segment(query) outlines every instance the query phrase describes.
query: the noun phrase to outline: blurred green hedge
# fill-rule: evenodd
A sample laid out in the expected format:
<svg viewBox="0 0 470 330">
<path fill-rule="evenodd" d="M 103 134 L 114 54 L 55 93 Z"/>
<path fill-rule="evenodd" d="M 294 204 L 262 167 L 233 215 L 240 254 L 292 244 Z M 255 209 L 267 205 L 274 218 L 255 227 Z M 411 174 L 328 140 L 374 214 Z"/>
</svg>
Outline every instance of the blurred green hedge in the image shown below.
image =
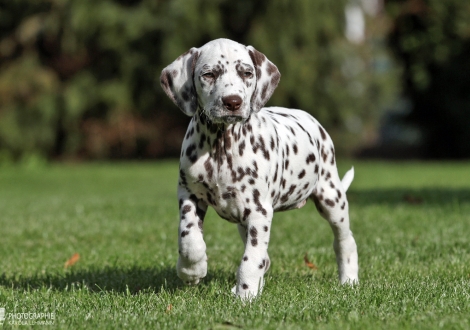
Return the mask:
<svg viewBox="0 0 470 330">
<path fill-rule="evenodd" d="M 369 34 L 370 42 L 360 45 L 352 45 L 344 37 L 344 1 L 276 0 L 251 1 L 199 0 L 7 0 L 0 7 L 0 160 L 16 160 L 31 155 L 52 159 L 156 158 L 178 155 L 182 137 L 189 120 L 164 95 L 158 83 L 160 70 L 192 46 L 197 47 L 214 38 L 224 37 L 252 45 L 265 54 L 278 66 L 282 74 L 281 83 L 268 104 L 299 108 L 309 111 L 323 123 L 335 140 L 339 153 L 349 153 L 358 145 L 368 140 L 373 133 L 379 111 L 396 93 L 393 70 L 379 71 L 374 64 L 377 59 L 386 56 L 381 40 L 386 25 L 384 18 L 368 19 L 374 28 Z"/>
</svg>

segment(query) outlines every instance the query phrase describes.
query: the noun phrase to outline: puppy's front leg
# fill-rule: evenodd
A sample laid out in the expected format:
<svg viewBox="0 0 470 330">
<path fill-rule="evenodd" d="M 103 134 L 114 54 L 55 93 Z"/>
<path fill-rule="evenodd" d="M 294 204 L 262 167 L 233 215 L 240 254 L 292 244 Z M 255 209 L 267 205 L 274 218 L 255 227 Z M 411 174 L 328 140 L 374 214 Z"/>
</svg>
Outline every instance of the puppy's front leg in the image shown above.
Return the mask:
<svg viewBox="0 0 470 330">
<path fill-rule="evenodd" d="M 192 195 L 183 187 L 179 187 L 178 192 L 180 211 L 179 238 L 178 240 L 179 246 L 179 258 L 177 264 L 177 274 L 186 284 L 193 285 L 198 284 L 200 280 L 206 276 L 207 272 L 207 266 L 206 245 L 203 239 L 203 222 L 207 207 L 205 203 L 197 199 L 196 196 Z"/>
<path fill-rule="evenodd" d="M 236 295 L 243 299 L 250 299 L 255 297 L 259 293 L 261 293 L 264 283 L 263 277 L 269 266 L 270 262 L 267 250 L 270 236 L 270 229 L 273 212 L 272 208 L 260 208 L 260 212 L 257 211 L 246 220 L 246 239 L 245 250 L 237 275 Z"/>
</svg>

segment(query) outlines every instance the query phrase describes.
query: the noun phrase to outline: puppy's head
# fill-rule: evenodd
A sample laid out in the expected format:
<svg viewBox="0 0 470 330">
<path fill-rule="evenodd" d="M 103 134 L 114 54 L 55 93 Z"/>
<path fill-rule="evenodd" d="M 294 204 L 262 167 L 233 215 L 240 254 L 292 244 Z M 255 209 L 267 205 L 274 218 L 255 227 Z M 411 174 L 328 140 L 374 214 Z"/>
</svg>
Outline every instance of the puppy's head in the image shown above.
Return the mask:
<svg viewBox="0 0 470 330">
<path fill-rule="evenodd" d="M 270 98 L 280 79 L 280 74 L 276 66 L 267 59 L 265 55 L 259 52 L 251 46 L 245 46 L 227 39 L 216 39 L 199 48 L 193 48 L 179 57 L 162 71 L 161 78 L 161 85 L 168 96 L 184 113 L 190 116 L 194 115 L 198 108 L 214 123 L 232 123 L 248 119 L 253 112 L 258 112 Z"/>
</svg>

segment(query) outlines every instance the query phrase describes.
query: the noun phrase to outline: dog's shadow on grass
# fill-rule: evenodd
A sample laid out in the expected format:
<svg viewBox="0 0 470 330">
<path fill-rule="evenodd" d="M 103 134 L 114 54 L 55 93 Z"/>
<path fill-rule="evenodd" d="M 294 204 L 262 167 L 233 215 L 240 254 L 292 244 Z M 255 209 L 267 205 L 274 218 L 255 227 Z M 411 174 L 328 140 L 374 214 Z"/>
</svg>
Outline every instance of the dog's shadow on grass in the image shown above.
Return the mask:
<svg viewBox="0 0 470 330">
<path fill-rule="evenodd" d="M 443 188 L 439 187 L 431 188 L 413 189 L 400 188 L 382 189 L 358 190 L 350 189 L 352 190 L 347 193 L 350 204 L 366 205 L 364 206 L 376 204 L 393 206 L 402 205 L 424 205 L 447 206 L 449 205 L 454 206 L 463 203 L 470 203 L 470 188 Z"/>
<path fill-rule="evenodd" d="M 135 266 L 129 268 L 105 267 L 100 269 L 76 270 L 65 270 L 61 272 L 47 274 L 39 274 L 28 277 L 24 277 L 20 275 L 9 277 L 5 276 L 4 274 L 0 275 L 0 286 L 18 290 L 32 290 L 49 289 L 59 291 L 64 291 L 85 290 L 96 293 L 103 292 L 114 292 L 134 295 L 143 292 L 147 292 L 160 293 L 164 291 L 169 293 L 173 293 L 177 290 L 187 288 L 177 276 L 175 267 L 151 268 L 142 268 Z M 233 277 L 234 282 L 234 275 L 222 270 L 218 270 L 208 274 L 197 287 L 205 288 L 211 281 L 220 279 L 224 281 Z"/>
</svg>

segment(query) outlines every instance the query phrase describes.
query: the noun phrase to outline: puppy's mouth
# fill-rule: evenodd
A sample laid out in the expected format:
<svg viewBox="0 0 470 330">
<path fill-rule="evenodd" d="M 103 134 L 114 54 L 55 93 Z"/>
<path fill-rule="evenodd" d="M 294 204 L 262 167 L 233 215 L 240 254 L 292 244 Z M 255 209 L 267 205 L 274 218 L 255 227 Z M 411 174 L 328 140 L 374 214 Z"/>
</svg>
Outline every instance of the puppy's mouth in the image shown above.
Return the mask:
<svg viewBox="0 0 470 330">
<path fill-rule="evenodd" d="M 226 116 L 220 117 L 221 121 L 225 122 L 226 123 L 230 124 L 243 121 L 244 119 L 244 117 L 236 115 L 230 115 Z"/>
<path fill-rule="evenodd" d="M 209 116 L 212 122 L 217 123 L 222 123 L 231 124 L 245 121 L 248 117 L 246 114 L 241 111 L 220 111 L 215 110 L 210 112 Z"/>
<path fill-rule="evenodd" d="M 232 124 L 245 121 L 247 119 L 242 116 L 232 115 L 228 115 L 224 116 L 215 116 L 217 117 L 211 116 L 210 119 L 213 123 L 220 124 Z"/>
</svg>

